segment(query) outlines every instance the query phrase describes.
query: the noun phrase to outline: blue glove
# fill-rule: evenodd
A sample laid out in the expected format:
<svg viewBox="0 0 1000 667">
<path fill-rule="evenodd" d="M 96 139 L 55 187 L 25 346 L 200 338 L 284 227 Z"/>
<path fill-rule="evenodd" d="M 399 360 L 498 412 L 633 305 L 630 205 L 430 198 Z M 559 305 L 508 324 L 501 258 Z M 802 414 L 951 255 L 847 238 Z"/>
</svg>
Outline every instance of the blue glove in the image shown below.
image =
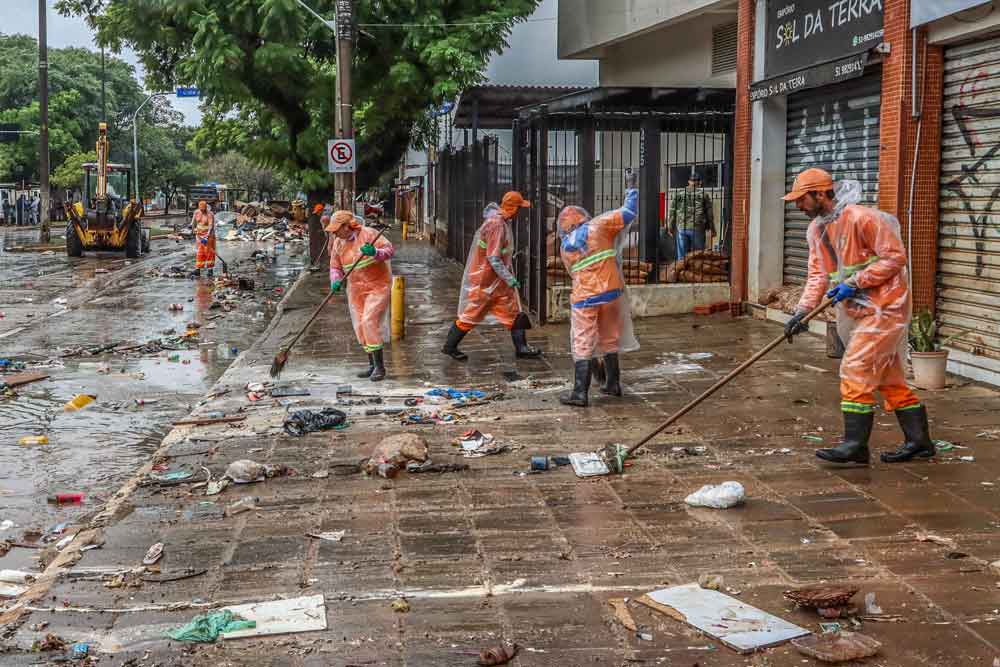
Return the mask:
<svg viewBox="0 0 1000 667">
<path fill-rule="evenodd" d="M 341 288 L 344 280 L 337 280 L 332 282 L 330 287 L 332 292 L 337 293 Z"/>
<path fill-rule="evenodd" d="M 370 257 L 374 257 L 376 254 L 376 249 L 372 243 L 366 243 L 361 247 L 360 251 L 362 255 Z"/>
<path fill-rule="evenodd" d="M 836 286 L 827 292 L 827 297 L 831 298 L 834 305 L 846 299 L 856 297 L 861 291 L 857 288 L 845 283 L 841 283 Z"/>
<path fill-rule="evenodd" d="M 208 243 L 208 238 L 206 237 L 204 238 L 199 239 L 199 242 L 203 245 L 207 245 Z"/>
</svg>

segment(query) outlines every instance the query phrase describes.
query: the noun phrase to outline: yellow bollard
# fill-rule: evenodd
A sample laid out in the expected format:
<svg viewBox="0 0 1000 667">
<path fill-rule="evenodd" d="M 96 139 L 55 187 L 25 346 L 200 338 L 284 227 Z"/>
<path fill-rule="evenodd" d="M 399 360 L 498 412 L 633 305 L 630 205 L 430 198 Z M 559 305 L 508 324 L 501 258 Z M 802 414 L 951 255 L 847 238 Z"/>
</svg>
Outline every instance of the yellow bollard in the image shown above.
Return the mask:
<svg viewBox="0 0 1000 667">
<path fill-rule="evenodd" d="M 402 240 L 404 241 L 408 240 L 408 224 L 405 220 L 402 224 Z"/>
<path fill-rule="evenodd" d="M 393 281 L 391 297 L 391 336 L 392 340 L 402 340 L 405 336 L 405 319 L 406 315 L 405 296 L 405 278 L 401 276 L 396 276 Z"/>
</svg>

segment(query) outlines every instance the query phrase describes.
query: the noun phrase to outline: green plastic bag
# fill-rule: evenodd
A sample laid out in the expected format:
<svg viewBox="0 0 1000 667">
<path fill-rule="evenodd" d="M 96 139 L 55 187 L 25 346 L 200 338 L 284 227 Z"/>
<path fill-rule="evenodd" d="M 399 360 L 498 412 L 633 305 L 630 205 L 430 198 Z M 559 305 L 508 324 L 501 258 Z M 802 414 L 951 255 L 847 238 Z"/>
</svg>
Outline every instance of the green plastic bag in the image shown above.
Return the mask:
<svg viewBox="0 0 1000 667">
<path fill-rule="evenodd" d="M 168 632 L 167 636 L 178 641 L 201 642 L 213 642 L 217 640 L 220 634 L 257 627 L 255 621 L 246 620 L 227 609 L 223 609 L 196 616 L 191 622 L 180 628 Z"/>
</svg>

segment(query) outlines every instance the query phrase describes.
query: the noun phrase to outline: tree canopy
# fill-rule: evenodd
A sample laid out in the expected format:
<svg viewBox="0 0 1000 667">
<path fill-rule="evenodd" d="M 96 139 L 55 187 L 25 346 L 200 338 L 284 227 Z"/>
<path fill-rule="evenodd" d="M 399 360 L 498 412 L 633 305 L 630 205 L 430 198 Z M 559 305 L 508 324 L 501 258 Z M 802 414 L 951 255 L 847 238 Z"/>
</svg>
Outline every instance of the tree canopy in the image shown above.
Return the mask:
<svg viewBox="0 0 1000 667">
<path fill-rule="evenodd" d="M 329 28 L 302 9 L 295 0 L 200 0 L 188 2 L 163 2 L 159 0 L 60 0 L 57 6 L 64 13 L 88 16 L 101 41 L 115 48 L 127 45 L 139 52 L 153 87 L 165 88 L 180 84 L 197 85 L 205 99 L 205 121 L 194 137 L 194 148 L 205 154 L 225 148 L 241 150 L 261 164 L 282 171 L 312 193 L 329 193 L 333 180 L 326 172 L 326 142 L 333 134 L 335 75 L 335 39 Z M 424 121 L 428 110 L 456 97 L 465 88 L 478 82 L 488 58 L 502 49 L 512 24 L 532 13 L 539 0 L 355 0 L 355 16 L 360 29 L 356 37 L 352 79 L 355 129 L 359 159 L 358 184 L 363 189 L 392 168 L 410 144 L 414 129 Z M 335 0 L 307 0 L 313 9 L 332 20 Z"/>
</svg>

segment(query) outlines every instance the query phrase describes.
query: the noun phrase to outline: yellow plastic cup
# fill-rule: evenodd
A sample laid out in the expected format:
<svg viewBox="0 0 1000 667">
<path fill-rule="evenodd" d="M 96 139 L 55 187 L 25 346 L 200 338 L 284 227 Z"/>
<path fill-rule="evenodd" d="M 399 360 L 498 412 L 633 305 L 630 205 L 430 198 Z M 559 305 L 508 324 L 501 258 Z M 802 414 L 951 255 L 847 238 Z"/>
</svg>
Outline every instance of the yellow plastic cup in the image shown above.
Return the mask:
<svg viewBox="0 0 1000 667">
<path fill-rule="evenodd" d="M 80 410 L 96 400 L 97 396 L 95 395 L 79 394 L 70 401 L 65 404 L 64 409 L 66 411 L 73 411 Z"/>
</svg>

